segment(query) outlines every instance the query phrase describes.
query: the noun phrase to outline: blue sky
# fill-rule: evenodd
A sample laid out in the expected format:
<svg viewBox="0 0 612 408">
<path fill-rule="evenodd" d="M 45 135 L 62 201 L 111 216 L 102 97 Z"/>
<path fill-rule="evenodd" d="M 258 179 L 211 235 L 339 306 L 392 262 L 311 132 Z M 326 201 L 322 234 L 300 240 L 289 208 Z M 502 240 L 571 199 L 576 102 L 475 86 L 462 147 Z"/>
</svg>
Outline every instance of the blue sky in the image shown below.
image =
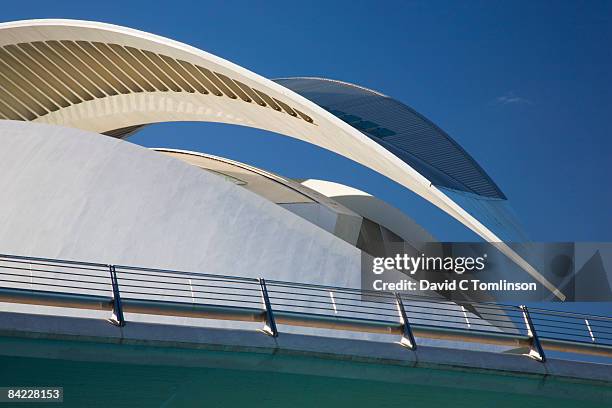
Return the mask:
<svg viewBox="0 0 612 408">
<path fill-rule="evenodd" d="M 310 3 L 225 1 L 170 2 L 104 1 L 95 4 L 84 1 L 4 3 L 1 18 L 6 21 L 31 18 L 70 18 L 102 21 L 144 30 L 194 45 L 270 78 L 307 74 L 340 79 L 378 90 L 405 102 L 446 130 L 483 166 L 509 198 L 531 239 L 538 241 L 612 241 L 612 140 L 610 120 L 612 109 L 612 2 L 488 2 L 385 2 L 331 1 Z M 358 187 L 380 197 L 406 212 L 442 240 L 472 240 L 472 233 L 404 188 L 362 167 L 336 155 L 278 135 L 252 129 L 201 123 L 175 123 L 151 126 L 130 141 L 149 146 L 174 147 L 212 153 L 232 158 L 292 177 L 330 179 Z"/>
</svg>

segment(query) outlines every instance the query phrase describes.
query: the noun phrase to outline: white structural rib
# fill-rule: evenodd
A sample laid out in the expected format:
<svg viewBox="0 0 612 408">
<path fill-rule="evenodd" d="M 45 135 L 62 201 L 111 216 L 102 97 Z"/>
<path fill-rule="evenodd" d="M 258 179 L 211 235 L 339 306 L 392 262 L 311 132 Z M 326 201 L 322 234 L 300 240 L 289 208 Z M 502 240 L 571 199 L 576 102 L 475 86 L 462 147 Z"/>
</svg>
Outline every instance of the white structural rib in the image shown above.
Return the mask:
<svg viewBox="0 0 612 408">
<path fill-rule="evenodd" d="M 211 121 L 255 127 L 285 135 L 325 148 L 372 169 L 403 185 L 449 214 L 496 247 L 563 301 L 566 297 L 551 283 L 490 230 L 430 183 L 427 179 L 403 161 L 349 125 L 308 100 L 284 87 L 235 64 L 196 48 L 159 36 L 119 26 L 94 22 L 70 20 L 28 20 L 0 24 L 0 72 L 12 80 L 0 82 L 0 116 L 8 119 L 25 120 L 68 126 L 102 133 L 143 124 L 172 121 Z"/>
</svg>

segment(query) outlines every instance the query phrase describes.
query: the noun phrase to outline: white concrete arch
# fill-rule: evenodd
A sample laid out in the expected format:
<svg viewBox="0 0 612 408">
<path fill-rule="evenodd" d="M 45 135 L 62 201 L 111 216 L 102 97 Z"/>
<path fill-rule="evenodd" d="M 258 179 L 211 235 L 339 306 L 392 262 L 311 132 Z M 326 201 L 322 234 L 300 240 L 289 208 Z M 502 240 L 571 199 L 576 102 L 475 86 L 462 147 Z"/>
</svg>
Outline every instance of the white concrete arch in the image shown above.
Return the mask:
<svg viewBox="0 0 612 408">
<path fill-rule="evenodd" d="M 124 127 L 164 121 L 212 121 L 256 127 L 299 139 L 334 152 L 372 169 L 404 186 L 438 207 L 490 242 L 561 299 L 566 298 L 535 269 L 484 225 L 431 184 L 428 180 L 404 162 L 354 128 L 308 100 L 276 83 L 228 61 L 193 47 L 159 36 L 119 26 L 95 22 L 68 20 L 28 20 L 0 24 L 0 85 L 0 116 L 9 119 L 19 119 L 68 126 L 101 133 Z M 214 76 L 203 78 L 200 74 L 211 71 Z"/>
</svg>

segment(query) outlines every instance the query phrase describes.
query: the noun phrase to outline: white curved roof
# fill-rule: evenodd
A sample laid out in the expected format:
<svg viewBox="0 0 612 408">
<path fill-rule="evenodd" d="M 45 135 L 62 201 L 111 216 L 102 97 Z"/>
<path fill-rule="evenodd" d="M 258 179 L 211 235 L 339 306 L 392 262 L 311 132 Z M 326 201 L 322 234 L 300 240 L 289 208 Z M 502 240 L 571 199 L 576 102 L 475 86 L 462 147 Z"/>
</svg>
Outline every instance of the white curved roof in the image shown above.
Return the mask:
<svg viewBox="0 0 612 408">
<path fill-rule="evenodd" d="M 484 225 L 440 191 L 426 178 L 399 158 L 354 128 L 312 102 L 282 86 L 230 62 L 198 49 L 163 37 L 119 26 L 94 22 L 70 20 L 28 20 L 0 24 L 0 115 L 4 118 L 63 125 L 101 133 L 149 123 L 172 121 L 213 121 L 255 127 L 286 135 L 330 150 L 376 171 L 399 183 L 432 203 L 490 242 L 561 299 L 566 298 L 535 269 Z"/>
<path fill-rule="evenodd" d="M 398 209 L 368 193 L 346 185 L 334 182 L 312 179 L 296 181 L 244 163 L 221 157 L 198 152 L 164 148 L 155 148 L 153 150 L 220 175 L 241 186 L 277 204 L 284 205 L 291 211 L 290 204 L 300 204 L 315 203 L 330 209 L 333 213 L 344 216 L 345 224 L 347 218 L 364 217 L 378 224 L 412 245 L 416 247 L 427 243 L 438 242 L 435 238 L 408 216 Z M 353 244 L 357 244 L 357 235 L 350 240 L 333 230 L 331 232 Z"/>
<path fill-rule="evenodd" d="M 401 211 L 382 200 L 368 193 L 346 185 L 330 181 L 313 179 L 302 180 L 301 184 L 334 200 L 346 207 L 384 227 L 396 234 L 407 242 L 413 245 L 435 242 L 438 242 L 432 235 L 421 226 Z"/>
<path fill-rule="evenodd" d="M 315 202 L 334 207 L 336 211 L 353 213 L 327 197 L 290 179 L 250 165 L 226 158 L 199 152 L 165 148 L 154 148 L 153 150 L 186 162 L 193 165 L 231 178 L 235 183 L 243 186 L 277 204 L 290 203 L 310 203 Z"/>
</svg>

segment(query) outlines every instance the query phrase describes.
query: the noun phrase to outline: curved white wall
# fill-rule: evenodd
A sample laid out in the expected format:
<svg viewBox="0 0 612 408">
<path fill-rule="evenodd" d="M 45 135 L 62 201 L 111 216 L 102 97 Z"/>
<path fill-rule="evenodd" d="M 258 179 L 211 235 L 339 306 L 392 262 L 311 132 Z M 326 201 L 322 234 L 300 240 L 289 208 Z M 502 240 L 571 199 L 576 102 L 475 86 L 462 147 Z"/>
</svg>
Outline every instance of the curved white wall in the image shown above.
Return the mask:
<svg viewBox="0 0 612 408">
<path fill-rule="evenodd" d="M 260 277 L 355 287 L 359 286 L 360 251 L 344 241 L 273 203 L 222 178 L 178 160 L 133 144 L 82 130 L 32 123 L 0 121 L 0 192 L 0 252 L 4 253 L 205 272 L 218 274 Z"/>
</svg>

